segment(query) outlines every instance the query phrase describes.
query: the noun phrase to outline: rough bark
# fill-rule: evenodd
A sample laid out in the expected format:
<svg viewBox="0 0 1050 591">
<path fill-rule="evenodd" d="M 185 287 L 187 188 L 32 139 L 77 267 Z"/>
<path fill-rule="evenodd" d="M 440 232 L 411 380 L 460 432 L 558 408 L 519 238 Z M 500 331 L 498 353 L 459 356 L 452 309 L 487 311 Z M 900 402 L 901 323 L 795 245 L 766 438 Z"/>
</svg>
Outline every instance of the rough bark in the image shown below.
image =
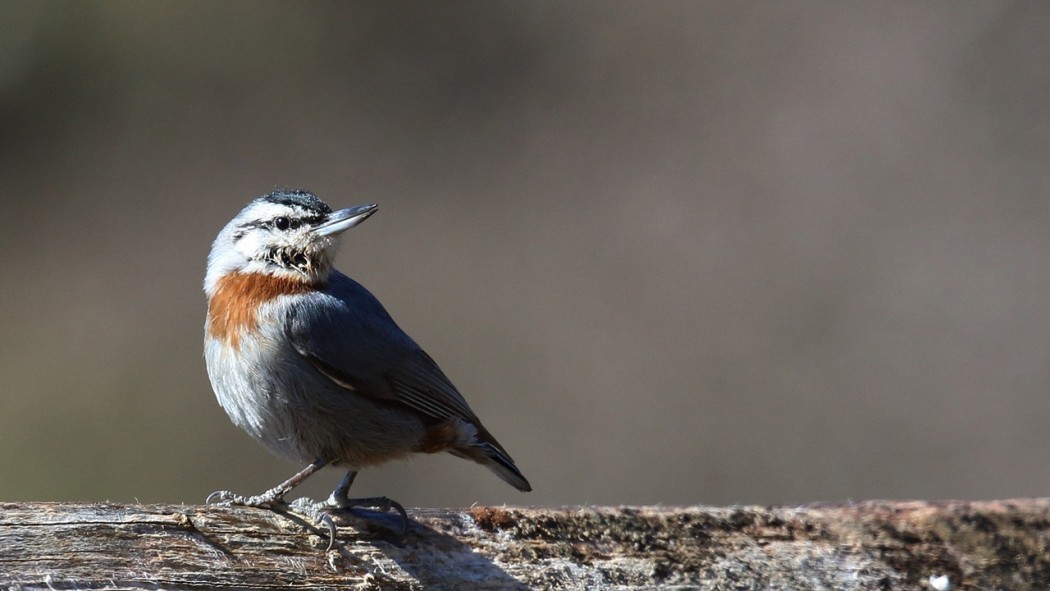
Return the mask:
<svg viewBox="0 0 1050 591">
<path fill-rule="evenodd" d="M 984 589 L 1050 589 L 1050 498 L 984 502 L 881 502 L 793 507 L 631 507 L 410 509 L 413 522 L 407 537 L 399 540 L 397 516 L 363 512 L 341 517 L 336 545 L 327 550 L 327 532 L 306 518 L 254 509 L 205 506 L 29 503 L 0 504 L 0 584 L 6 588 L 43 589 L 625 589 Z"/>
</svg>

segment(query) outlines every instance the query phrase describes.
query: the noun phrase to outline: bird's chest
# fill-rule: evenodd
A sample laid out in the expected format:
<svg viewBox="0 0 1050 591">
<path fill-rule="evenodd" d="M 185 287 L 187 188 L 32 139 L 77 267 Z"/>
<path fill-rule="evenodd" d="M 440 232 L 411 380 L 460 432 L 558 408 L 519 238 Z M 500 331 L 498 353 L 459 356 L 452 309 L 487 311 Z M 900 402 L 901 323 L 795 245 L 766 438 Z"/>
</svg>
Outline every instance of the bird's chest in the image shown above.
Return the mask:
<svg viewBox="0 0 1050 591">
<path fill-rule="evenodd" d="M 241 333 L 235 348 L 227 341 L 208 334 L 205 339 L 205 356 L 208 374 L 217 399 L 234 423 L 255 435 L 260 432 L 278 427 L 282 419 L 281 407 L 285 405 L 290 388 L 288 367 L 294 367 L 291 348 L 279 335 L 268 329 Z"/>
<path fill-rule="evenodd" d="M 294 446 L 296 426 L 291 410 L 303 388 L 302 361 L 285 336 L 286 311 L 301 291 L 294 285 L 252 281 L 266 278 L 232 275 L 229 280 L 224 279 L 210 299 L 205 332 L 205 356 L 208 374 L 217 399 L 234 423 L 278 453 L 294 457 L 299 455 Z"/>
</svg>

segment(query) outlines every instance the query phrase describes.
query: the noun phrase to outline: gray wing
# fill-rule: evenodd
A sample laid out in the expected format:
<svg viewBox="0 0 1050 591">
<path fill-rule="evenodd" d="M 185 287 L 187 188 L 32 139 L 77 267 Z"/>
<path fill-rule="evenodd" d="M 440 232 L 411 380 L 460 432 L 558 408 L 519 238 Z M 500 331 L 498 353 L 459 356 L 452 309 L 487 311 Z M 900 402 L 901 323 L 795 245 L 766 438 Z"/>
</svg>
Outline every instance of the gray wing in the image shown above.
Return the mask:
<svg viewBox="0 0 1050 591">
<path fill-rule="evenodd" d="M 400 329 L 376 298 L 361 285 L 338 272 L 333 272 L 328 285 L 323 291 L 306 296 L 294 306 L 287 327 L 287 335 L 296 350 L 316 369 L 341 387 L 373 399 L 398 403 L 434 419 L 443 420 L 455 418 L 478 424 L 478 419 L 460 394 L 432 359 L 406 334 Z"/>
</svg>

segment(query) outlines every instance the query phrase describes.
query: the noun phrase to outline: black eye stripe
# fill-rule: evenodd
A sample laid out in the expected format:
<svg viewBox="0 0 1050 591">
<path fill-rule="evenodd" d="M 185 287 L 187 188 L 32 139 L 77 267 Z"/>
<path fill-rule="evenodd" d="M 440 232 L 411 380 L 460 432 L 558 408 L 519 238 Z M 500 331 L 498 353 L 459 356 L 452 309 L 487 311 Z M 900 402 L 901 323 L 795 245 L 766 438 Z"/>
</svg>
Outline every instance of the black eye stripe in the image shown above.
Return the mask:
<svg viewBox="0 0 1050 591">
<path fill-rule="evenodd" d="M 248 221 L 250 222 L 244 222 L 237 227 L 244 230 L 266 227 L 267 222 L 257 221 Z M 242 236 L 246 232 L 239 232 Z"/>
<path fill-rule="evenodd" d="M 279 230 L 296 229 L 304 225 L 315 225 L 324 222 L 328 216 L 318 215 L 309 215 L 299 217 L 279 216 L 269 220 L 255 220 L 242 223 L 238 227 L 239 230 L 233 238 L 238 239 L 244 236 L 246 230 L 257 228 L 273 228 Z"/>
</svg>

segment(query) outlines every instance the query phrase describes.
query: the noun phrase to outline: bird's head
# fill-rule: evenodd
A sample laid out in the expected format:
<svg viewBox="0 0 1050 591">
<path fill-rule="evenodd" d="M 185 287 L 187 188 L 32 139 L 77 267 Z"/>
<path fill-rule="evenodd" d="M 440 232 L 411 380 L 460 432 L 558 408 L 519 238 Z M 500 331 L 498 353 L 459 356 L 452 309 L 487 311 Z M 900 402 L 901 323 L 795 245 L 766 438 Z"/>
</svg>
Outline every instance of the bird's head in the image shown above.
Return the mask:
<svg viewBox="0 0 1050 591">
<path fill-rule="evenodd" d="M 323 284 L 331 271 L 333 257 L 342 233 L 363 221 L 377 210 L 377 204 L 364 205 L 335 211 L 312 193 L 299 190 L 279 190 L 252 201 L 220 231 L 212 246 L 205 282 L 205 291 L 211 296 L 221 278 L 229 273 L 264 274 L 309 284 Z"/>
</svg>

